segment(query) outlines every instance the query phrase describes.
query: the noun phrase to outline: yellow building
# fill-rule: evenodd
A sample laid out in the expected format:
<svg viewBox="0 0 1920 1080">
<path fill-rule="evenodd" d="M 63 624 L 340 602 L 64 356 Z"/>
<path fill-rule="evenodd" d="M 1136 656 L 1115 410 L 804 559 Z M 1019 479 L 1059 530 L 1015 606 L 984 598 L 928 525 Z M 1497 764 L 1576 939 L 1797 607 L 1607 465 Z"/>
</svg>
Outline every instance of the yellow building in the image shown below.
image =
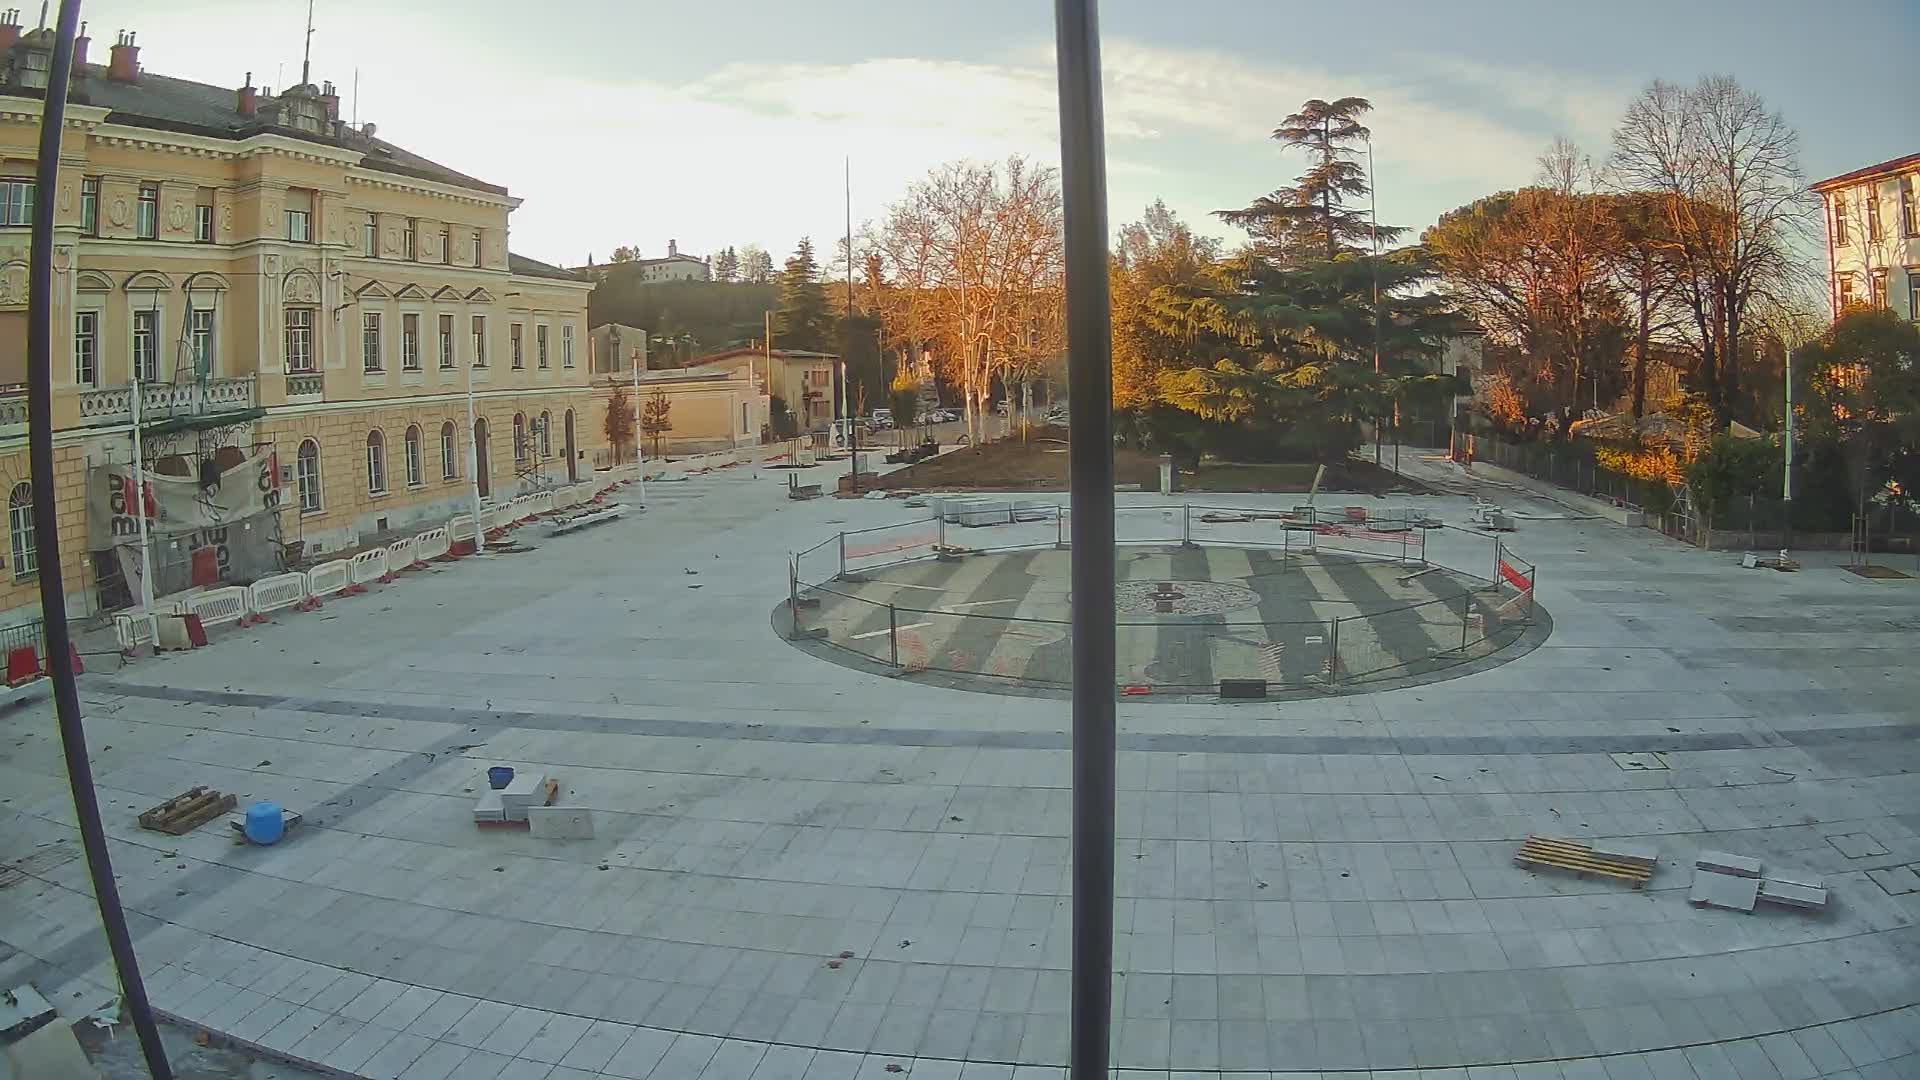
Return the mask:
<svg viewBox="0 0 1920 1080">
<path fill-rule="evenodd" d="M 134 365 L 140 366 L 146 463 L 154 472 L 214 483 L 222 470 L 260 460 L 265 516 L 232 526 L 270 534 L 277 558 L 347 551 L 384 533 L 416 531 L 469 507 L 467 448 L 473 439 L 483 494 L 506 498 L 539 483 L 585 475 L 605 436 L 592 404 L 585 315 L 590 284 L 561 269 L 508 253 L 509 213 L 520 203 L 504 189 L 452 170 L 341 122 L 332 85 L 214 87 L 143 71 L 134 39 L 123 35 L 103 65 L 76 58 L 57 190 L 35 191 L 36 145 L 52 34 L 22 31 L 8 19 L 0 28 L 0 483 L 9 493 L 9 543 L 0 577 L 0 613 L 37 605 L 26 439 L 26 273 L 33 202 L 56 199 L 52 373 L 63 570 L 73 614 L 125 604 L 129 590 L 87 513 L 104 479 L 131 460 Z M 191 561 L 200 585 L 199 547 L 228 541 L 198 534 L 155 542 L 156 584 L 171 584 L 166 567 Z M 229 561 L 222 545 L 217 580 L 243 580 L 260 562 Z M 467 423 L 470 376 L 478 423 Z"/>
</svg>

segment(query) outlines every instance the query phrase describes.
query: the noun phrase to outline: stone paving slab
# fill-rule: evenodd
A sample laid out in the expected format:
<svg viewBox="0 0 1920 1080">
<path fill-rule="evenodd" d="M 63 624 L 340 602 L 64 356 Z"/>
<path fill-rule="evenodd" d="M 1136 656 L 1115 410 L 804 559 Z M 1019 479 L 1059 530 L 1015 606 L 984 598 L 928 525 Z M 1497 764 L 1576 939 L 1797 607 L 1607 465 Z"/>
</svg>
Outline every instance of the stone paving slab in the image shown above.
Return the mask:
<svg viewBox="0 0 1920 1080">
<path fill-rule="evenodd" d="M 1066 1048 L 1068 742 L 1064 704 L 917 686 L 810 661 L 773 636 L 765 611 L 784 590 L 787 546 L 915 513 L 889 503 L 788 502 L 777 478 L 733 470 L 684 484 L 670 505 L 494 563 L 463 563 L 263 628 L 219 634 L 216 646 L 83 680 L 96 773 L 124 895 L 157 1003 L 174 1016 L 352 1076 L 836 1076 L 1057 1076 Z M 1903 583 L 1846 581 L 1832 571 L 1760 576 L 1644 532 L 1568 520 L 1526 523 L 1509 541 L 1540 566 L 1553 636 L 1514 663 L 1440 684 L 1290 703 L 1120 705 L 1114 1054 L 1122 1076 L 1423 1076 L 1896 1076 L 1912 1073 L 1920 998 L 1920 895 L 1892 895 L 1870 876 L 1920 861 L 1912 632 L 1887 621 L 1915 596 Z M 8 851 L 52 851 L 0 896 L 0 970 L 65 996 L 110 985 L 50 725 L 20 712 L 2 718 Z M 135 829 L 130 817 L 186 781 L 277 799 L 310 813 L 304 834 L 275 849 L 236 847 L 212 830 L 169 839 Z M 1684 899 L 1693 857 L 1725 849 L 1827 876 L 1832 911 L 1695 912 Z M 470 809 L 491 763 L 553 774 L 596 818 L 590 841 L 475 832 Z M 1657 847 L 1663 859 L 1646 893 L 1510 867 L 1512 848 L 1531 831 Z M 1823 638 L 1749 616 L 1784 605 L 1886 629 Z M 1623 771 L 1614 754 L 1661 754 L 1667 769 Z M 1440 516 L 1464 519 L 1465 499 L 1423 499 Z M 1878 847 L 1841 849 L 1826 838 L 1865 835 Z"/>
</svg>

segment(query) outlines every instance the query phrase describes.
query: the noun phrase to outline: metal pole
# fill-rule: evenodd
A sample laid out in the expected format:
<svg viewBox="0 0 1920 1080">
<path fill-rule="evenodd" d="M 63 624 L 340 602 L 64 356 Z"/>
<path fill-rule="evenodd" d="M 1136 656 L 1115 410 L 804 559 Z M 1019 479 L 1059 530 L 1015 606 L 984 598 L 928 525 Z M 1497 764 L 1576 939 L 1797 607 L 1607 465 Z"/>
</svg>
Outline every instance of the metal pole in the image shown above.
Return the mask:
<svg viewBox="0 0 1920 1080">
<path fill-rule="evenodd" d="M 1056 54 L 1060 105 L 1070 403 L 1074 418 L 1069 443 L 1070 499 L 1077 534 L 1070 555 L 1072 592 L 1072 979 L 1069 1063 L 1071 1080 L 1106 1080 L 1108 1075 L 1111 1003 L 1115 822 L 1116 741 L 1115 576 L 1111 353 L 1104 136 L 1097 0 L 1056 0 Z"/>
<path fill-rule="evenodd" d="M 844 578 L 847 569 L 846 564 L 846 548 L 845 539 L 846 533 L 843 531 L 838 534 L 839 569 L 838 577 Z"/>
<path fill-rule="evenodd" d="M 1328 685 L 1338 685 L 1338 642 L 1339 618 L 1329 619 L 1327 674 Z"/>
<path fill-rule="evenodd" d="M 142 410 L 144 389 L 138 362 L 136 357 L 132 367 L 132 395 L 131 410 L 133 462 L 131 472 L 134 489 L 131 511 L 138 521 L 138 536 L 141 552 L 141 575 L 140 600 L 147 617 L 152 648 L 158 652 L 158 625 L 153 583 L 152 556 L 145 504 L 146 484 L 143 465 Z"/>
<path fill-rule="evenodd" d="M 64 757 L 91 883 L 124 998 L 151 1076 L 158 1080 L 172 1080 L 172 1073 L 151 1010 L 118 891 L 94 785 L 72 663 L 73 650 L 67 624 L 53 453 L 51 354 L 54 306 L 52 255 L 62 139 L 80 0 L 61 0 L 42 113 L 36 169 L 37 198 L 32 222 L 29 270 L 28 373 L 28 434 L 34 529 L 47 664 Z M 144 492 L 136 490 L 135 516 L 144 523 Z"/>
<path fill-rule="evenodd" d="M 470 492 L 475 531 L 475 555 L 485 555 L 485 525 L 479 485 L 478 446 L 478 433 L 473 382 L 473 360 L 471 356 L 466 369 L 466 389 L 465 393 L 468 423 L 468 433 L 466 461 L 468 467 Z"/>
<path fill-rule="evenodd" d="M 850 493 L 859 494 L 858 443 L 858 419 L 854 414 L 855 406 L 851 387 L 847 377 L 847 364 L 852 352 L 854 303 L 850 179 L 850 156 L 843 159 L 843 185 L 846 215 L 846 287 L 847 303 L 845 345 L 840 367 L 842 390 L 850 451 Z"/>
<path fill-rule="evenodd" d="M 641 506 L 644 510 L 647 499 L 644 464 L 644 436 L 641 426 L 640 371 L 647 365 L 650 332 L 642 330 L 640 355 L 635 360 L 632 373 L 632 380 L 635 402 L 636 475 L 639 488 Z"/>
<path fill-rule="evenodd" d="M 1192 546 L 1190 531 L 1190 505 L 1182 503 L 1182 546 Z"/>
<path fill-rule="evenodd" d="M 1793 384 L 1793 370 L 1792 349 L 1787 349 L 1785 363 L 1784 458 L 1782 481 L 1783 511 L 1784 518 L 1782 544 L 1779 557 L 1783 562 L 1788 559 L 1792 543 L 1793 517 L 1792 512 L 1793 487 L 1792 483 L 1794 446 Z"/>
<path fill-rule="evenodd" d="M 1461 599 L 1461 653 L 1465 653 L 1469 646 L 1469 625 L 1471 601 L 1471 591 L 1463 592 Z"/>
<path fill-rule="evenodd" d="M 890 602 L 888 606 L 889 630 L 890 660 L 891 666 L 898 668 L 897 614 L 895 605 Z"/>
<path fill-rule="evenodd" d="M 1373 364 L 1375 376 L 1379 376 L 1382 372 L 1381 349 L 1381 322 L 1382 316 L 1379 293 L 1377 218 L 1374 171 L 1373 151 L 1370 132 L 1366 136 L 1368 153 L 1369 228 L 1371 253 L 1370 264 L 1372 276 L 1372 299 L 1374 310 Z M 1374 425 L 1375 465 L 1381 465 L 1381 442 L 1379 426 L 1380 417 L 1376 416 Z M 1396 401 L 1394 406 L 1396 414 L 1398 406 Z"/>
</svg>

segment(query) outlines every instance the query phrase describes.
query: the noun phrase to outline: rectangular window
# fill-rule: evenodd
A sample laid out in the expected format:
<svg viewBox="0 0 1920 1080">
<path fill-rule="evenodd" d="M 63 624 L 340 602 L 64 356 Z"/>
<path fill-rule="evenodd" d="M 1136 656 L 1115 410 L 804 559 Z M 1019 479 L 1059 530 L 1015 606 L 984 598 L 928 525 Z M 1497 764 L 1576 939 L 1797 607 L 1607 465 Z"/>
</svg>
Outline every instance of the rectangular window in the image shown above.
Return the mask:
<svg viewBox="0 0 1920 1080">
<path fill-rule="evenodd" d="M 193 309 L 190 318 L 190 342 L 195 374 L 200 377 L 210 377 L 217 369 L 215 314 L 214 309 Z"/>
<path fill-rule="evenodd" d="M 35 181 L 23 178 L 0 179 L 0 225 L 13 226 L 31 226 L 35 202 Z"/>
<path fill-rule="evenodd" d="M 381 336 L 381 315 L 377 312 L 364 312 L 362 319 L 363 370 L 368 373 L 376 373 L 384 370 Z"/>
<path fill-rule="evenodd" d="M 142 239 L 157 239 L 159 191 L 158 184 L 145 183 L 139 186 L 136 216 L 136 237 Z"/>
<path fill-rule="evenodd" d="M 562 328 L 562 368 L 571 369 L 575 366 L 574 361 L 574 328 L 572 324 L 565 324 Z"/>
<path fill-rule="evenodd" d="M 443 480 L 450 481 L 458 477 L 456 437 L 456 429 L 450 422 L 443 425 L 440 438 L 443 473 Z"/>
<path fill-rule="evenodd" d="M 411 260 L 415 258 L 415 245 L 417 234 L 417 219 L 408 218 L 406 224 L 402 239 L 402 257 L 406 259 Z"/>
<path fill-rule="evenodd" d="M 302 243 L 310 242 L 310 211 L 297 209 L 287 209 L 286 214 L 286 238 L 289 242 Z"/>
<path fill-rule="evenodd" d="M 1920 324 L 1920 267 L 1908 267 L 1907 276 L 1909 292 L 1909 319 Z"/>
<path fill-rule="evenodd" d="M 315 370 L 313 350 L 313 308 L 288 308 L 285 312 L 285 355 L 286 371 L 293 373 L 311 372 Z"/>
<path fill-rule="evenodd" d="M 454 316 L 442 313 L 439 317 L 439 365 L 441 369 L 448 370 L 454 368 Z"/>
<path fill-rule="evenodd" d="M 307 453 L 309 445 L 303 445 L 297 457 L 296 470 L 296 481 L 300 506 L 303 513 L 317 513 L 322 509 L 317 448 Z"/>
<path fill-rule="evenodd" d="M 195 209 L 195 240 L 199 243 L 213 243 L 214 206 L 208 204 L 198 204 Z"/>
<path fill-rule="evenodd" d="M 152 309 L 132 311 L 132 358 L 140 380 L 144 382 L 156 382 L 159 378 L 158 351 L 158 313 Z"/>
<path fill-rule="evenodd" d="M 516 370 L 524 369 L 523 344 L 523 325 L 517 322 L 510 324 L 510 357 L 511 367 Z"/>
<path fill-rule="evenodd" d="M 419 315 L 411 313 L 403 314 L 402 371 L 421 371 L 419 332 Z"/>
<path fill-rule="evenodd" d="M 418 428 L 409 429 L 404 441 L 404 453 L 407 485 L 418 486 L 423 483 L 423 451 Z"/>
<path fill-rule="evenodd" d="M 541 369 L 550 368 L 548 348 L 548 328 L 545 324 L 536 326 L 536 350 L 537 366 Z"/>
<path fill-rule="evenodd" d="M 486 367 L 486 317 L 482 315 L 473 315 L 471 324 L 473 365 L 477 367 Z"/>
<path fill-rule="evenodd" d="M 439 261 L 443 264 L 450 264 L 450 227 L 444 227 L 439 236 Z"/>
<path fill-rule="evenodd" d="M 380 434 L 376 433 L 368 439 L 366 448 L 368 476 L 368 494 L 382 494 L 388 491 L 384 463 L 384 443 Z"/>
<path fill-rule="evenodd" d="M 1908 176 L 1902 179 L 1901 190 L 1902 218 L 1904 234 L 1909 237 L 1920 236 L 1920 205 L 1916 205 L 1916 188 L 1920 188 L 1920 178 Z"/>
<path fill-rule="evenodd" d="M 1847 212 L 1847 196 L 1845 191 L 1834 192 L 1832 204 L 1832 232 L 1834 246 L 1846 246 L 1849 242 L 1846 216 Z"/>
<path fill-rule="evenodd" d="M 1871 294 L 1868 302 L 1874 307 L 1881 308 L 1890 306 L 1891 298 L 1888 286 L 1888 271 L 1884 269 L 1874 269 L 1870 275 L 1870 284 Z"/>
<path fill-rule="evenodd" d="M 1878 184 L 1868 186 L 1865 194 L 1867 214 L 1867 224 L 1868 240 L 1878 242 L 1883 238 L 1882 223 Z"/>
<path fill-rule="evenodd" d="M 81 226 L 83 234 L 90 237 L 98 237 L 98 210 L 100 182 L 95 176 L 82 179 L 81 190 Z"/>
<path fill-rule="evenodd" d="M 378 252 L 378 228 L 376 215 L 369 212 L 363 225 L 363 245 L 364 255 L 369 258 L 376 257 Z"/>
<path fill-rule="evenodd" d="M 74 380 L 77 385 L 89 387 L 98 386 L 98 339 L 99 313 L 91 311 L 76 312 L 74 328 Z"/>
<path fill-rule="evenodd" d="M 1837 307 L 1843 310 L 1855 303 L 1853 277 L 1852 273 L 1841 273 L 1838 277 L 1837 285 L 1838 289 L 1838 298 Z"/>
<path fill-rule="evenodd" d="M 473 253 L 473 265 L 479 268 L 482 264 L 482 232 L 479 230 L 475 230 L 472 235 Z"/>
</svg>

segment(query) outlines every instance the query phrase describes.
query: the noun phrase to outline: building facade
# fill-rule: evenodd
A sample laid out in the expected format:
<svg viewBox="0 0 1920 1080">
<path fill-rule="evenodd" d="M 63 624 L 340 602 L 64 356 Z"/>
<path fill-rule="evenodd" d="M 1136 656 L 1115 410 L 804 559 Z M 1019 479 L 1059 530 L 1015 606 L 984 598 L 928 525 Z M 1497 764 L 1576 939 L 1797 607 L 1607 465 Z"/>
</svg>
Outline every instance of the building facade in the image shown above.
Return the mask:
<svg viewBox="0 0 1920 1080">
<path fill-rule="evenodd" d="M 1920 153 L 1914 153 L 1824 180 L 1811 186 L 1824 200 L 1830 295 L 1836 313 L 1849 306 L 1861 304 L 1892 309 L 1907 319 L 1920 321 Z"/>
<path fill-rule="evenodd" d="M 642 282 L 687 281 L 711 281 L 712 277 L 710 258 L 696 257 L 678 252 L 677 240 L 670 239 L 666 257 L 635 259 L 624 263 L 594 264 L 590 258 L 587 266 L 574 268 L 576 273 L 599 275 L 618 265 L 625 274 L 630 274 Z"/>
<path fill-rule="evenodd" d="M 725 370 L 741 372 L 765 386 L 768 396 L 779 399 L 799 432 L 826 431 L 834 418 L 835 371 L 838 364 L 837 355 L 810 351 L 743 347 L 705 355 L 687 365 L 687 370 Z"/>
<path fill-rule="evenodd" d="M 221 470 L 250 459 L 272 462 L 264 521 L 285 557 L 349 551 L 386 533 L 422 528 L 470 505 L 466 456 L 471 442 L 483 491 L 496 497 L 587 470 L 601 439 L 593 422 L 584 312 L 591 285 L 561 269 L 508 253 L 508 217 L 518 202 L 504 189 L 454 171 L 341 122 L 332 85 L 221 88 L 146 72 L 133 37 L 123 34 L 104 65 L 76 56 L 57 190 L 35 191 L 35 157 L 51 32 L 0 28 L 0 481 L 10 492 L 10 543 L 0 581 L 0 613 L 37 605 L 38 558 L 31 545 L 25 405 L 26 269 L 32 204 L 56 201 L 52 374 L 62 568 L 73 613 L 124 604 L 88 513 L 93 478 L 132 459 L 135 374 L 141 385 L 143 461 L 152 473 L 218 483 Z M 155 564 L 195 553 L 154 551 Z M 476 423 L 468 423 L 469 379 Z"/>
</svg>

